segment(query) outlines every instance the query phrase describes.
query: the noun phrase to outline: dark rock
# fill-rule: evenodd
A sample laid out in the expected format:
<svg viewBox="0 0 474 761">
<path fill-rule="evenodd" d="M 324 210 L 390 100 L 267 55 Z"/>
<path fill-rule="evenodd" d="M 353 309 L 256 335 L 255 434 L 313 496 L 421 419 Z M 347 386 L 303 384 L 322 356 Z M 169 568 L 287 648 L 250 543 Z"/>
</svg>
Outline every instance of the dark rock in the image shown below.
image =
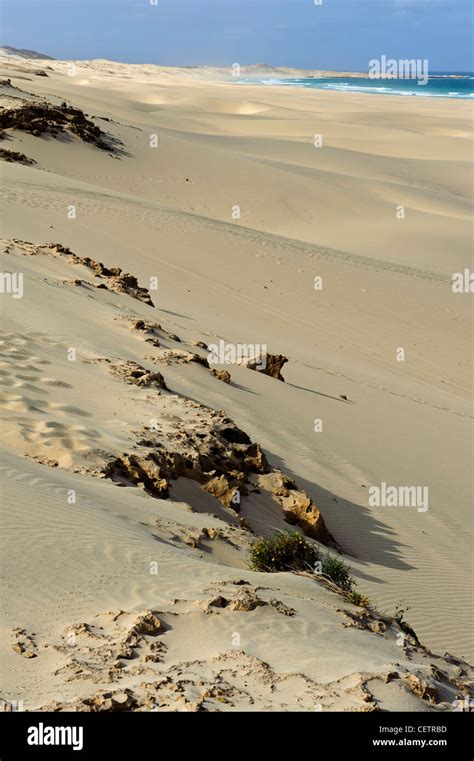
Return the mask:
<svg viewBox="0 0 474 761">
<path fill-rule="evenodd" d="M 229 372 L 225 370 L 212 369 L 211 372 L 212 375 L 221 381 L 225 383 L 230 384 L 231 378 L 231 376 Z"/>
</svg>

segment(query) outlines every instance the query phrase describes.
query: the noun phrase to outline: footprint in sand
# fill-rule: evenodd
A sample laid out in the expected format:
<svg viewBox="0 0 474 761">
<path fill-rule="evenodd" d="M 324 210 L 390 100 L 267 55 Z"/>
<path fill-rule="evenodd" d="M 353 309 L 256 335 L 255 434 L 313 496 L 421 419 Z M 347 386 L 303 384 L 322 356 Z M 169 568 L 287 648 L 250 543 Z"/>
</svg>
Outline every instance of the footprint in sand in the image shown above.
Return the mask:
<svg viewBox="0 0 474 761">
<path fill-rule="evenodd" d="M 37 356 L 38 344 L 63 348 L 58 342 L 47 337 L 35 335 L 27 339 L 23 336 L 7 333 L 0 342 L 0 385 L 0 403 L 3 408 L 9 436 L 19 435 L 21 439 L 33 448 L 32 454 L 43 456 L 54 456 L 54 460 L 68 467 L 77 453 L 83 453 L 91 449 L 101 437 L 100 433 L 94 429 L 82 425 L 79 419 L 91 417 L 91 413 L 81 408 L 62 401 L 53 401 L 57 389 L 71 389 L 71 385 L 57 378 L 42 375 L 40 365 L 50 362 Z"/>
</svg>

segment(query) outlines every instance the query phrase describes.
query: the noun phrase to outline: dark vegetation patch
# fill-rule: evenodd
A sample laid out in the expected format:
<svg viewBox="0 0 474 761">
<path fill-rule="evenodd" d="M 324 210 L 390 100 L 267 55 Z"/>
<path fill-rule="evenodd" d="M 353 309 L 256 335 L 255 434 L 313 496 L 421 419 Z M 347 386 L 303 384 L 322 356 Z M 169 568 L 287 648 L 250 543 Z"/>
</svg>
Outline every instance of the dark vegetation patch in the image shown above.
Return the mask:
<svg viewBox="0 0 474 761">
<path fill-rule="evenodd" d="M 24 154 L 19 152 L 10 150 L 8 149 L 0 148 L 0 159 L 12 163 L 20 163 L 26 165 L 32 165 L 36 163 L 35 160 L 28 157 Z M 0 139 L 2 137 L 0 134 Z"/>
<path fill-rule="evenodd" d="M 18 129 L 38 137 L 49 135 L 56 137 L 61 134 L 71 133 L 77 136 L 83 141 L 94 145 L 100 149 L 110 152 L 117 152 L 118 146 L 122 144 L 116 139 L 107 134 L 79 109 L 68 105 L 64 101 L 59 107 L 46 103 L 36 103 L 24 103 L 20 106 L 3 110 L 0 114 L 0 129 Z"/>
<path fill-rule="evenodd" d="M 352 595 L 351 601 L 359 605 L 362 599 L 366 599 L 354 592 L 355 580 L 351 575 L 349 567 L 340 559 L 327 553 L 324 558 L 320 558 L 317 546 L 307 541 L 299 532 L 291 531 L 278 532 L 269 538 L 258 538 L 250 548 L 249 556 L 250 566 L 253 570 L 267 572 L 302 571 L 316 572 L 324 578 L 328 579 L 347 595 Z"/>
</svg>

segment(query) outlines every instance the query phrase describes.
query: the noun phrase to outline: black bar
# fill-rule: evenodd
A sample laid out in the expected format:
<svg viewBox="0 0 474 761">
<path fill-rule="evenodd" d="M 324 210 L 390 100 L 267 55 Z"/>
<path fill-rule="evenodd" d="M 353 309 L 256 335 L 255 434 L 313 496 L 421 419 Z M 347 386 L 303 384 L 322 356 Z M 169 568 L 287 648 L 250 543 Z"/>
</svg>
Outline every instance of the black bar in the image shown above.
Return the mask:
<svg viewBox="0 0 474 761">
<path fill-rule="evenodd" d="M 175 755 L 179 758 L 196 757 L 206 753 L 221 759 L 230 753 L 234 757 L 238 753 L 253 757 L 260 752 L 265 761 L 291 752 L 291 759 L 305 755 L 320 759 L 323 752 L 327 758 L 339 759 L 344 752 L 351 759 L 360 757 L 399 759 L 448 758 L 457 761 L 473 761 L 473 715 L 468 712 L 430 712 L 419 713 L 393 713 L 381 712 L 359 713 L 204 713 L 167 712 L 93 713 L 26 713 L 16 712 L 0 714 L 0 761 L 11 761 L 23 758 L 96 759 L 107 761 L 113 757 L 135 759 L 144 756 L 152 758 Z M 71 745 L 30 745 L 27 739 L 49 741 L 50 737 L 56 741 L 69 740 L 79 747 L 75 751 Z M 66 731 L 57 735 L 50 728 L 63 727 Z M 41 724 L 44 732 L 38 735 Z"/>
</svg>

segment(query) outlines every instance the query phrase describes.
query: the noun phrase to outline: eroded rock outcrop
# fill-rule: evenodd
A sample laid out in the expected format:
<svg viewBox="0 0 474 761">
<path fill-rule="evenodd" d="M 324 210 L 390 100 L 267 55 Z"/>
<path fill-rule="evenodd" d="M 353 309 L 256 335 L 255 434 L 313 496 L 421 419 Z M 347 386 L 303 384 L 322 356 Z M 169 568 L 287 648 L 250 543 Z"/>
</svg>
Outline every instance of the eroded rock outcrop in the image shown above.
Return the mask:
<svg viewBox="0 0 474 761">
<path fill-rule="evenodd" d="M 59 243 L 50 243 L 46 245 L 32 243 L 17 239 L 12 239 L 5 242 L 5 253 L 10 253 L 13 248 L 22 255 L 33 256 L 41 255 L 64 256 L 71 264 L 82 265 L 91 270 L 100 281 L 96 287 L 103 288 L 119 293 L 125 293 L 149 305 L 154 306 L 148 289 L 139 285 L 137 278 L 129 273 L 123 272 L 121 268 L 117 267 L 108 268 L 102 263 L 88 257 L 82 257 L 77 255 L 68 248 Z M 82 281 L 76 280 L 76 284 L 82 284 Z"/>
<path fill-rule="evenodd" d="M 133 324 L 132 328 L 137 331 L 144 332 L 147 336 L 146 341 L 152 345 L 158 348 L 161 346 L 160 337 L 159 339 L 158 331 L 161 331 L 161 327 L 158 323 L 153 323 L 142 320 L 138 320 Z"/>
<path fill-rule="evenodd" d="M 281 381 L 285 381 L 281 374 L 281 370 L 286 363 L 288 362 L 288 358 L 280 354 L 276 355 L 268 354 L 266 356 L 266 366 L 262 369 L 257 368 L 259 367 L 253 368 L 250 364 L 249 367 L 251 369 L 255 369 L 259 372 L 268 375 Z"/>
<path fill-rule="evenodd" d="M 238 363 L 248 368 L 277 379 L 284 382 L 284 378 L 281 374 L 282 367 L 288 362 L 288 358 L 280 354 L 277 355 L 266 353 L 249 358 L 245 358 L 239 361 Z"/>
<path fill-rule="evenodd" d="M 32 635 L 28 634 L 26 630 L 18 627 L 17 627 L 12 630 L 12 634 L 15 640 L 12 646 L 13 651 L 26 658 L 35 658 L 38 654 L 37 646 Z"/>
<path fill-rule="evenodd" d="M 166 390 L 167 388 L 163 375 L 160 372 L 148 370 L 134 361 L 118 362 L 107 361 L 108 366 L 111 373 L 131 385 L 135 385 L 141 387 L 149 387 L 160 388 Z"/>
<path fill-rule="evenodd" d="M 146 609 L 140 612 L 112 611 L 98 615 L 89 623 L 72 624 L 66 628 L 60 640 L 45 645 L 61 654 L 61 665 L 55 672 L 55 676 L 63 676 L 68 683 L 77 680 L 86 680 L 92 683 L 118 683 L 125 677 L 135 676 L 139 678 L 146 664 L 154 665 L 162 662 L 167 647 L 162 638 L 166 628 L 154 610 Z M 110 695 L 106 695 L 104 704 L 102 698 L 85 703 L 92 710 L 112 710 L 129 709 L 133 707 L 120 697 L 117 709 L 110 701 Z"/>
<path fill-rule="evenodd" d="M 229 372 L 225 370 L 213 369 L 212 368 L 211 373 L 211 374 L 219 380 L 227 384 L 230 384 L 231 378 L 231 376 Z"/>
<path fill-rule="evenodd" d="M 111 460 L 103 470 L 103 474 L 114 481 L 123 484 L 140 485 L 154 497 L 166 499 L 173 481 L 181 477 L 196 481 L 206 491 L 215 497 L 222 505 L 239 513 L 242 499 L 252 491 L 269 493 L 282 508 L 285 520 L 290 524 L 300 526 L 305 534 L 329 546 L 337 546 L 326 527 L 320 511 L 305 491 L 298 488 L 294 481 L 270 466 L 262 449 L 222 413 L 214 411 L 197 425 L 197 419 L 183 432 L 170 437 L 165 430 L 154 431 L 144 430 L 142 439 L 137 442 L 140 451 L 133 453 L 125 453 Z M 197 404 L 197 409 L 203 412 L 207 409 Z"/>
<path fill-rule="evenodd" d="M 151 306 L 154 306 L 150 295 L 148 289 L 140 286 L 136 277 L 132 274 L 123 272 L 121 268 L 117 267 L 108 268 L 101 262 L 94 260 L 89 257 L 81 257 L 71 252 L 69 248 L 65 247 L 60 244 L 52 243 L 48 247 L 60 254 L 69 257 L 71 262 L 75 264 L 80 264 L 86 267 L 92 271 L 96 277 L 106 280 L 104 286 L 108 289 L 118 293 L 125 293 Z"/>
<path fill-rule="evenodd" d="M 125 293 L 151 306 L 154 306 L 149 293 L 148 289 L 139 286 L 137 278 L 132 274 L 123 272 L 121 268 L 117 267 L 108 268 L 104 264 L 89 257 L 81 257 L 73 253 L 69 248 L 57 243 L 50 243 L 48 248 L 61 255 L 69 257 L 70 261 L 75 264 L 80 264 L 85 266 L 93 272 L 95 276 L 106 280 L 106 287 L 111 290 L 120 293 Z"/>
<path fill-rule="evenodd" d="M 117 482 L 143 485 L 146 490 L 155 497 L 166 498 L 172 482 L 180 477 L 191 479 L 202 485 L 204 489 L 214 496 L 226 507 L 233 507 L 237 512 L 240 504 L 240 497 L 248 494 L 249 475 L 268 472 L 270 468 L 265 456 L 259 445 L 252 442 L 247 435 L 235 426 L 217 425 L 186 433 L 186 439 L 175 452 L 169 449 L 171 442 L 165 442 L 165 449 L 158 435 L 146 431 L 147 439 L 141 442 L 146 448 L 138 454 L 124 454 L 108 463 L 103 472 L 106 476 Z"/>
<path fill-rule="evenodd" d="M 165 499 L 168 497 L 168 492 L 172 479 L 171 472 L 179 472 L 170 470 L 163 458 L 157 458 L 151 453 L 144 457 L 137 455 L 124 455 L 111 461 L 103 470 L 104 475 L 117 483 L 137 485 L 142 485 L 152 496 Z"/>
<path fill-rule="evenodd" d="M 291 525 L 299 525 L 305 534 L 325 544 L 333 543 L 332 538 L 327 530 L 322 515 L 314 502 L 303 489 L 299 489 L 294 481 L 276 469 L 270 473 L 262 475 L 257 478 L 258 487 L 271 492 L 279 502 L 283 510 L 286 521 Z"/>
</svg>

